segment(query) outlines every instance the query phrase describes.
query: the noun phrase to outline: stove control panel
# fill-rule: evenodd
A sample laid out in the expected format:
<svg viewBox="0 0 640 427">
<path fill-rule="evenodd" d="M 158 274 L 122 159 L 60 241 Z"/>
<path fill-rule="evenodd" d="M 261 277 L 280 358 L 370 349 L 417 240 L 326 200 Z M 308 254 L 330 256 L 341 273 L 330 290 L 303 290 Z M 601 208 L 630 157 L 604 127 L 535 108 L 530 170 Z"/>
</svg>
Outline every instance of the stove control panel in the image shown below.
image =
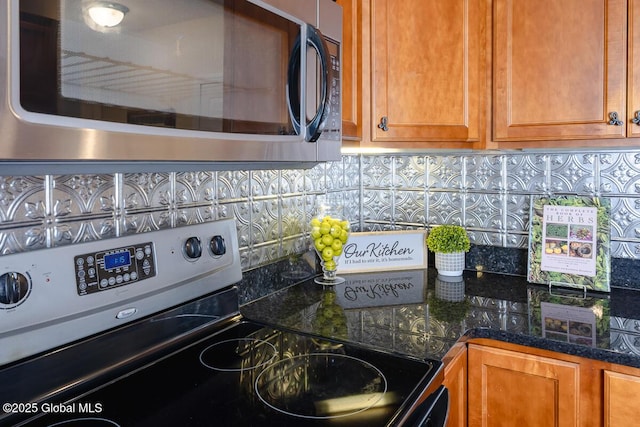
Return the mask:
<svg viewBox="0 0 640 427">
<path fill-rule="evenodd" d="M 232 285 L 243 279 L 235 219 L 222 219 L 215 221 L 143 233 L 127 235 L 107 240 L 99 240 L 21 253 L 0 256 L 0 365 L 59 346 L 158 312 Z"/>
<path fill-rule="evenodd" d="M 8 308 L 17 306 L 27 298 L 31 289 L 31 283 L 27 276 L 23 274 L 15 272 L 8 272 L 0 275 L 0 305 Z"/>
<path fill-rule="evenodd" d="M 75 256 L 74 260 L 76 284 L 78 295 L 86 295 L 120 286 L 128 285 L 156 276 L 155 250 L 153 242 L 146 242 L 132 246 L 115 248 L 104 251 L 93 252 Z"/>
</svg>

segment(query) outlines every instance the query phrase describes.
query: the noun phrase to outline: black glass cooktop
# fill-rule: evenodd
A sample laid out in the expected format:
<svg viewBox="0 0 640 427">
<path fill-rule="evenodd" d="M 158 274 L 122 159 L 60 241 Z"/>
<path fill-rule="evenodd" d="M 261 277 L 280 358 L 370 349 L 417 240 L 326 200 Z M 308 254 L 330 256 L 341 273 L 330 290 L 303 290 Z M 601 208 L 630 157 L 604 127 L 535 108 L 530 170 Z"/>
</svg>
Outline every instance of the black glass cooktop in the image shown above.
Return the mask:
<svg viewBox="0 0 640 427">
<path fill-rule="evenodd" d="M 64 404 L 52 403 L 43 416 L 29 422 L 30 426 L 64 425 L 141 427 L 174 426 L 287 426 L 314 425 L 385 426 L 397 419 L 418 396 L 440 367 L 440 362 L 418 361 L 348 344 L 324 341 L 314 337 L 278 330 L 253 323 L 242 321 L 227 329 L 187 347 L 148 366 Z"/>
</svg>

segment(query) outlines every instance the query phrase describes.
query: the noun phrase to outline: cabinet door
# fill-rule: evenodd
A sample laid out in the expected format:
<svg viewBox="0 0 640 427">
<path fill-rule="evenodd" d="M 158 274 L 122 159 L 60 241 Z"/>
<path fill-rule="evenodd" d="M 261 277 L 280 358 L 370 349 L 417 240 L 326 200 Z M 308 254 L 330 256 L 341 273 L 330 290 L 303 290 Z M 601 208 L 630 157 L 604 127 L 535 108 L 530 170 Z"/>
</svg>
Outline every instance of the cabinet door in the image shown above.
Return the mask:
<svg viewBox="0 0 640 427">
<path fill-rule="evenodd" d="M 449 414 L 447 423 L 447 427 L 467 427 L 467 351 L 465 343 L 456 343 L 444 358 L 445 368 L 444 372 L 445 376 L 443 384 L 449 391 L 450 401 Z"/>
<path fill-rule="evenodd" d="M 637 398 L 640 394 L 640 377 L 604 370 L 604 413 L 605 427 L 624 427 L 638 425 Z"/>
<path fill-rule="evenodd" d="M 341 74 L 342 86 L 342 130 L 343 138 L 352 139 L 362 137 L 359 130 L 361 110 L 361 93 L 360 88 L 362 83 L 361 76 L 361 70 L 359 61 L 361 45 L 360 35 L 361 33 L 361 25 L 359 25 L 359 13 L 358 0 L 337 0 L 337 3 L 343 7 L 343 37 L 341 46 L 342 52 Z"/>
<path fill-rule="evenodd" d="M 570 426 L 574 427 L 578 425 L 579 415 L 579 364 L 506 350 L 469 344 L 468 355 L 468 414 L 470 426 Z"/>
<path fill-rule="evenodd" d="M 614 138 L 625 137 L 626 107 L 626 0 L 543 0 L 531 1 L 495 0 L 494 5 L 494 141 Z M 614 111 L 620 120 L 619 125 L 608 124 Z"/>
<path fill-rule="evenodd" d="M 640 137 L 640 0 L 629 0 L 628 24 L 629 26 L 629 53 L 628 76 L 628 113 L 629 119 L 627 122 L 627 136 L 632 137 Z"/>
<path fill-rule="evenodd" d="M 372 66 L 371 95 L 371 138 L 375 141 L 477 141 L 480 136 L 481 106 L 484 101 L 485 73 L 484 45 L 486 13 L 486 0 L 450 0 L 446 1 L 404 0 L 371 0 L 371 62 Z"/>
</svg>

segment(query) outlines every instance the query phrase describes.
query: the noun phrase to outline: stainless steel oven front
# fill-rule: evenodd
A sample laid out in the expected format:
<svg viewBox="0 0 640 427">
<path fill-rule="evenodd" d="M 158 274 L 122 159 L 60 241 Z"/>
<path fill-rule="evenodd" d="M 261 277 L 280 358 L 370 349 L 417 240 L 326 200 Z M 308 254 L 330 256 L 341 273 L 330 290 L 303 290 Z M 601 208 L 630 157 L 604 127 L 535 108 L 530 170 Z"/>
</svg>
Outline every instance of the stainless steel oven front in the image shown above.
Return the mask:
<svg viewBox="0 0 640 427">
<path fill-rule="evenodd" d="M 329 0 L 159 0 L 147 1 L 54 0 L 8 0 L 0 9 L 0 21 L 5 29 L 0 34 L 0 120 L 3 130 L 0 140 L 0 161 L 49 161 L 266 162 L 312 162 L 339 159 L 341 136 L 340 79 L 342 8 Z"/>
</svg>

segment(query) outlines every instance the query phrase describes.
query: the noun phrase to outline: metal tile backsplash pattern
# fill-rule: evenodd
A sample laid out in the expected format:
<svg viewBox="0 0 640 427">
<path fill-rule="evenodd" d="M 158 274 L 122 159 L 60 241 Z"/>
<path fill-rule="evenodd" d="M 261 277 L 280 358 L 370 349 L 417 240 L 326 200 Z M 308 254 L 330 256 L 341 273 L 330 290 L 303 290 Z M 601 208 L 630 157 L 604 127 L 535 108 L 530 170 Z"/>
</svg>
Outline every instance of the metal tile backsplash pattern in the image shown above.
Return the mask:
<svg viewBox="0 0 640 427">
<path fill-rule="evenodd" d="M 341 161 L 320 164 L 310 170 L 258 170 L 84 175 L 0 176 L 0 255 L 102 239 L 230 217 L 236 217 L 244 270 L 306 251 L 308 247 L 308 223 L 313 214 L 316 196 L 330 192 L 342 195 L 346 214 L 354 224 L 355 231 L 425 228 L 444 223 L 458 223 L 467 226 L 475 244 L 526 249 L 528 234 L 529 201 L 531 195 L 576 194 L 611 198 L 612 207 L 612 255 L 621 258 L 640 258 L 640 153 L 636 151 L 595 152 L 571 152 L 484 152 L 428 154 L 344 155 Z"/>
<path fill-rule="evenodd" d="M 611 328 L 610 333 L 611 348 L 623 354 L 632 354 L 640 356 L 640 321 L 636 319 L 630 319 L 612 316 L 610 323 Z"/>
<path fill-rule="evenodd" d="M 0 176 L 0 255 L 28 251 L 115 237 L 231 217 L 236 218 L 243 266 L 244 270 L 306 251 L 308 247 L 307 226 L 313 214 L 316 196 L 334 190 L 343 196 L 349 215 L 357 224 L 359 204 L 359 170 L 357 158 L 345 157 L 342 161 L 319 165 L 309 170 L 264 170 L 199 172 L 143 173 L 123 173 L 89 175 Z"/>
<path fill-rule="evenodd" d="M 620 258 L 638 258 L 640 254 L 640 155 L 639 151 L 557 152 L 550 153 L 528 152 L 493 152 L 427 155 L 369 155 L 362 158 L 362 170 L 363 230 L 384 230 L 414 228 L 428 228 L 436 225 L 452 223 L 464 225 L 468 230 L 475 244 L 514 248 L 526 248 L 528 243 L 529 208 L 531 195 L 583 195 L 610 199 L 612 208 L 612 256 Z"/>
</svg>

